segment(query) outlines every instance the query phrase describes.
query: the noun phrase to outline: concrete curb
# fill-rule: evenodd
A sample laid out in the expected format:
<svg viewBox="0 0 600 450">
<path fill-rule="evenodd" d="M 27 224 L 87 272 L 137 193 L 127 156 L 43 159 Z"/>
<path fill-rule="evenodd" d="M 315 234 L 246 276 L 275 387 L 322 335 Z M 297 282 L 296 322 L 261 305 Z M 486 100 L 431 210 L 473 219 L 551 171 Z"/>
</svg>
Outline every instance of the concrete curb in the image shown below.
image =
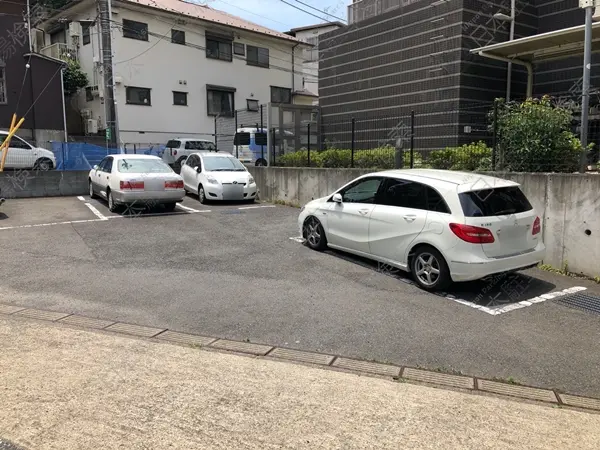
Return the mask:
<svg viewBox="0 0 600 450">
<path fill-rule="evenodd" d="M 130 324 L 52 311 L 34 309 L 14 305 L 0 304 L 0 316 L 10 316 L 56 323 L 78 328 L 107 332 L 151 340 L 157 342 L 164 342 L 201 348 L 223 352 L 248 355 L 268 360 L 275 360 L 291 362 L 336 370 L 342 370 L 366 376 L 387 378 L 396 381 L 404 381 L 476 393 L 482 393 L 528 401 L 534 401 L 557 406 L 600 412 L 600 399 L 562 393 L 549 389 L 478 378 L 471 376 L 451 374 L 430 370 L 361 360 L 333 355 L 248 342 L 231 340 L 179 332 L 171 330 Z"/>
</svg>

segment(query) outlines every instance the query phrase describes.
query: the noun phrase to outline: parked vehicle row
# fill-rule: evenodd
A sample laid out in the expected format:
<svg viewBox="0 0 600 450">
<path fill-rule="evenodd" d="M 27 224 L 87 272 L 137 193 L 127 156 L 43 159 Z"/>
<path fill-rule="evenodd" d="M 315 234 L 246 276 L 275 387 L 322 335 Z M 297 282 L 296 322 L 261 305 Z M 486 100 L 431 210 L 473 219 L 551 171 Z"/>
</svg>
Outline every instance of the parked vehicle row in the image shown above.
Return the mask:
<svg viewBox="0 0 600 450">
<path fill-rule="evenodd" d="M 187 192 L 197 193 L 201 203 L 222 200 L 243 200 L 253 202 L 257 196 L 256 183 L 244 165 L 231 154 L 207 151 L 192 153 L 185 159 L 181 174 L 177 174 L 170 166 L 157 156 L 149 155 L 115 154 L 107 156 L 89 171 L 89 195 L 93 198 L 98 196 L 106 200 L 110 211 L 114 212 L 127 205 L 162 205 L 168 210 L 174 210 L 177 203 L 182 202 Z"/>
<path fill-rule="evenodd" d="M 359 177 L 330 195 L 310 202 L 303 207 L 298 219 L 298 227 L 308 246 L 316 250 L 323 250 L 329 247 L 372 259 L 411 273 L 417 283 L 425 290 L 443 290 L 452 282 L 477 280 L 494 274 L 520 270 L 535 266 L 545 257 L 545 247 L 542 241 L 542 220 L 521 190 L 518 183 L 497 178 L 451 171 L 410 169 L 379 172 Z"/>
</svg>

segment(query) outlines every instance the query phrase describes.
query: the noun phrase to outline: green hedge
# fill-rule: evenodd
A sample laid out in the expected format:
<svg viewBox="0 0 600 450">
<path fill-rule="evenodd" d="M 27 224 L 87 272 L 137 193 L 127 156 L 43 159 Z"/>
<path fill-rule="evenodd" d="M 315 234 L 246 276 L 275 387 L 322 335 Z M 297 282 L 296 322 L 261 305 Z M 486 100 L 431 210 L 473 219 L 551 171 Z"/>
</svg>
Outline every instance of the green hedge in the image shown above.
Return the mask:
<svg viewBox="0 0 600 450">
<path fill-rule="evenodd" d="M 425 159 L 419 151 L 414 151 L 414 168 L 428 168 L 467 171 L 480 171 L 491 170 L 491 163 L 492 151 L 483 141 L 457 147 L 431 151 Z M 354 157 L 354 168 L 382 169 L 395 169 L 395 149 L 390 146 L 366 150 L 356 150 Z M 330 149 L 322 151 L 310 151 L 310 167 L 331 168 L 346 168 L 351 167 L 351 150 L 343 149 Z M 306 149 L 286 154 L 276 160 L 276 166 L 293 167 L 308 167 L 308 153 Z M 410 151 L 405 151 L 403 157 L 405 169 L 410 167 Z"/>
</svg>

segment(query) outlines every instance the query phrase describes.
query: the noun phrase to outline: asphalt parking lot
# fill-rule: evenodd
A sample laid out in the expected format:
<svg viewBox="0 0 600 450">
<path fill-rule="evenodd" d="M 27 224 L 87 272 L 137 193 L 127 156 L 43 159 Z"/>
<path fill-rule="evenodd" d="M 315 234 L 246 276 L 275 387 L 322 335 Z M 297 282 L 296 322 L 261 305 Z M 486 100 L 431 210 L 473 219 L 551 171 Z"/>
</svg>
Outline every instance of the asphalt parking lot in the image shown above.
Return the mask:
<svg viewBox="0 0 600 450">
<path fill-rule="evenodd" d="M 600 396 L 600 351 L 600 316 L 560 305 L 551 297 L 582 291 L 600 295 L 598 284 L 533 269 L 519 275 L 456 285 L 448 292 L 437 296 L 420 290 L 402 273 L 336 252 L 316 253 L 297 242 L 297 209 L 262 203 L 250 205 L 234 203 L 202 205 L 191 195 L 171 214 L 156 208 L 150 211 L 129 210 L 121 214 L 110 213 L 104 200 L 76 197 L 9 200 L 0 209 L 0 248 L 4 257 L 0 269 L 3 285 L 0 302 L 220 337 L 297 348 L 491 378 L 508 379 L 583 395 Z"/>
</svg>

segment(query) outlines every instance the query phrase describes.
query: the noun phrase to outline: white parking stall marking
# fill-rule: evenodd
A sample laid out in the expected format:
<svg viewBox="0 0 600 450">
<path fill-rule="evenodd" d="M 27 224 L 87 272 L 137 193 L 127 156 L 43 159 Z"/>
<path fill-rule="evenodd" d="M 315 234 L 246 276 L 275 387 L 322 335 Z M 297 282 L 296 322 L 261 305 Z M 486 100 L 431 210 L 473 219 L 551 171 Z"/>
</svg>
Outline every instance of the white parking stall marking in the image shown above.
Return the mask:
<svg viewBox="0 0 600 450">
<path fill-rule="evenodd" d="M 240 207 L 237 209 L 242 210 L 256 209 L 263 208 L 276 208 L 276 205 L 259 205 L 261 206 L 256 206 Z"/>
<path fill-rule="evenodd" d="M 0 227 L 0 230 L 20 229 L 29 228 L 45 227 L 48 226 L 63 225 L 80 223 L 84 223 L 99 222 L 106 220 L 104 219 L 88 219 L 84 220 L 76 220 L 72 221 L 54 222 L 50 223 L 34 224 L 14 226 L 4 227 Z"/>
<path fill-rule="evenodd" d="M 290 237 L 289 239 L 296 242 L 300 243 L 304 243 L 304 238 L 301 236 L 297 236 L 299 237 Z"/>
<path fill-rule="evenodd" d="M 85 204 L 92 212 L 95 215 L 101 220 L 107 220 L 109 219 L 105 216 L 97 209 L 92 205 L 90 203 L 86 202 Z"/>
<path fill-rule="evenodd" d="M 85 201 L 85 198 L 82 196 L 78 196 L 77 198 L 81 201 Z"/>
<path fill-rule="evenodd" d="M 178 203 L 176 206 L 176 207 L 188 212 L 193 213 L 204 212 L 193 208 L 191 208 L 186 206 Z"/>
</svg>

